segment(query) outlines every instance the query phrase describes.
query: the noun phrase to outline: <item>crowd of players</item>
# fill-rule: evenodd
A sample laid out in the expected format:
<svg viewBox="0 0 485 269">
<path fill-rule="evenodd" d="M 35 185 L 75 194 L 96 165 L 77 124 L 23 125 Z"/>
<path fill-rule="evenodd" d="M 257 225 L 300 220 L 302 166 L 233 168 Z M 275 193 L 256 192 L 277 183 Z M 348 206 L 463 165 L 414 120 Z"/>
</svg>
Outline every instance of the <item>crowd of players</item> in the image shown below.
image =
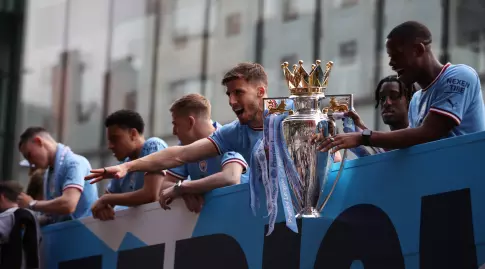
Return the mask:
<svg viewBox="0 0 485 269">
<path fill-rule="evenodd" d="M 137 112 L 129 110 L 119 110 L 108 116 L 105 121 L 108 146 L 120 163 L 115 166 L 93 169 L 87 159 L 71 151 L 69 147 L 55 141 L 43 127 L 31 127 L 25 130 L 20 137 L 18 148 L 31 167 L 31 179 L 26 192 L 13 182 L 0 183 L 0 244 L 10 244 L 17 223 L 30 216 L 40 221 L 41 225 L 90 216 L 104 221 L 114 219 L 116 210 L 158 201 L 163 209 L 169 209 L 170 202 L 178 198 L 184 199 L 187 209 L 199 213 L 204 205 L 204 193 L 217 188 L 248 182 L 251 156 L 254 145 L 263 137 L 263 98 L 267 98 L 268 86 L 267 74 L 261 64 L 244 62 L 238 64 L 225 74 L 222 83 L 226 90 L 230 106 L 238 119 L 223 126 L 211 119 L 211 105 L 203 95 L 189 94 L 175 101 L 170 108 L 172 117 L 173 133 L 180 141 L 179 145 L 170 147 L 158 137 L 144 138 L 144 121 Z M 363 145 L 381 148 L 385 150 L 399 149 L 444 138 L 464 135 L 485 130 L 485 113 L 479 77 L 473 68 L 462 64 L 440 63 L 431 50 L 432 36 L 427 27 L 417 22 L 409 21 L 395 27 L 387 36 L 386 47 L 390 59 L 389 64 L 397 74 L 385 78 L 378 84 L 375 92 L 376 108 L 380 107 L 382 119 L 390 128 L 390 132 L 372 131 L 367 128 L 355 110 L 346 114 L 353 119 L 360 131 L 340 134 L 327 138 L 316 135 L 313 140 L 320 150 L 334 152 Z M 104 179 L 111 179 L 103 195 L 99 196 L 96 183 Z M 36 223 L 29 231 L 33 237 L 38 237 Z"/>
</svg>

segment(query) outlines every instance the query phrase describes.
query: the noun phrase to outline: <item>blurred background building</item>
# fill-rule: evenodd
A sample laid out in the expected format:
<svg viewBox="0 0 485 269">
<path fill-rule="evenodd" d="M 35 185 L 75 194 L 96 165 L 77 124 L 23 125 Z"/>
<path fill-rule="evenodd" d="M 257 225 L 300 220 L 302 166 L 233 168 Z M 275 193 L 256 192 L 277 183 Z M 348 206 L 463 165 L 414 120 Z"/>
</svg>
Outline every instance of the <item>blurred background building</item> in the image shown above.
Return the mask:
<svg viewBox="0 0 485 269">
<path fill-rule="evenodd" d="M 427 25 L 433 33 L 433 49 L 443 62 L 464 63 L 476 68 L 485 84 L 485 1 L 479 0 L 245 0 L 0 0 L 0 158 L 0 169 L 3 179 L 26 180 L 26 170 L 17 164 L 21 159 L 17 151 L 18 136 L 27 126 L 40 125 L 49 129 L 57 139 L 89 159 L 94 168 L 116 163 L 107 148 L 103 120 L 109 113 L 121 108 L 135 109 L 146 119 L 146 136 L 159 136 L 172 145 L 177 141 L 172 135 L 170 115 L 167 108 L 176 99 L 184 94 L 196 92 L 207 96 L 213 104 L 213 119 L 225 124 L 235 119 L 220 81 L 225 71 L 239 61 L 255 61 L 264 65 L 269 74 L 270 96 L 287 96 L 287 90 L 283 83 L 280 65 L 284 60 L 295 64 L 300 58 L 309 64 L 316 59 L 335 61 L 328 89 L 328 93 L 354 93 L 357 110 L 367 124 L 375 129 L 385 129 L 375 108 L 374 91 L 378 80 L 391 73 L 384 45 L 386 35 L 396 25 L 408 20 L 418 20 Z"/>
</svg>

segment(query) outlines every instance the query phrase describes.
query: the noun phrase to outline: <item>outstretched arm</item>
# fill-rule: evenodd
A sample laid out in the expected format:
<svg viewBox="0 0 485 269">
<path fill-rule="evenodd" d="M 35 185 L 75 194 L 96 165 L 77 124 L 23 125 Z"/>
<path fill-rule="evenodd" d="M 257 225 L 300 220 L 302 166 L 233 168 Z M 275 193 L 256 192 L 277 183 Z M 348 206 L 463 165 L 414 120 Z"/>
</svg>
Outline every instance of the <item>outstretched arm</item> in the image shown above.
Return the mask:
<svg viewBox="0 0 485 269">
<path fill-rule="evenodd" d="M 105 204 L 127 206 L 137 206 L 153 202 L 157 200 L 160 187 L 163 181 L 163 175 L 159 173 L 149 173 L 144 176 L 144 184 L 142 188 L 138 190 L 130 192 L 120 193 L 109 193 L 102 196 L 99 200 Z"/>
<path fill-rule="evenodd" d="M 370 141 L 371 146 L 392 149 L 397 149 L 404 148 L 441 139 L 447 135 L 457 123 L 449 117 L 435 112 L 430 112 L 426 117 L 421 127 L 404 129 L 388 132 L 373 132 Z M 339 134 L 332 139 L 334 140 L 317 138 L 316 141 L 321 141 L 321 145 L 318 147 L 323 151 L 327 151 L 334 147 L 334 151 L 346 148 L 352 148 L 363 144 L 361 133 L 347 133 L 345 134 Z"/>
<path fill-rule="evenodd" d="M 186 163 L 195 162 L 212 157 L 217 156 L 219 153 L 215 145 L 209 139 L 205 138 L 185 146 L 173 146 L 138 159 L 115 166 L 103 168 L 95 169 L 90 172 L 92 173 L 84 178 L 87 180 L 93 179 L 90 183 L 92 184 L 107 178 L 113 178 L 118 179 L 124 177 L 129 172 L 141 171 L 148 172 L 156 172 L 179 166 Z"/>
<path fill-rule="evenodd" d="M 186 163 L 195 162 L 219 155 L 217 149 L 209 139 L 205 138 L 185 146 L 174 146 L 135 160 L 130 162 L 124 163 L 128 172 L 142 171 L 149 172 L 155 172 L 172 168 L 182 165 Z"/>
<path fill-rule="evenodd" d="M 370 139 L 371 145 L 384 148 L 395 149 L 404 148 L 419 144 L 430 142 L 443 138 L 449 133 L 456 124 L 453 120 L 446 116 L 432 112 L 427 115 L 422 126 L 415 128 L 411 128 L 403 129 L 391 132 L 373 132 Z"/>
</svg>

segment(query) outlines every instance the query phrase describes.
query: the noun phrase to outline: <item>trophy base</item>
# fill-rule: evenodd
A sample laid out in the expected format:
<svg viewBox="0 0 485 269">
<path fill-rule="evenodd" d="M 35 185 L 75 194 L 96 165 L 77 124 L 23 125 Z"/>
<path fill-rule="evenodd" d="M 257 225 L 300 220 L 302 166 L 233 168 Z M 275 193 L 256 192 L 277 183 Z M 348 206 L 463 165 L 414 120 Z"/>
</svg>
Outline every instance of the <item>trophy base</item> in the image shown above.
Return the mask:
<svg viewBox="0 0 485 269">
<path fill-rule="evenodd" d="M 318 218 L 321 216 L 320 214 L 315 208 L 311 207 L 312 208 L 308 208 L 304 209 L 297 214 L 296 217 L 297 219 L 306 218 Z"/>
</svg>

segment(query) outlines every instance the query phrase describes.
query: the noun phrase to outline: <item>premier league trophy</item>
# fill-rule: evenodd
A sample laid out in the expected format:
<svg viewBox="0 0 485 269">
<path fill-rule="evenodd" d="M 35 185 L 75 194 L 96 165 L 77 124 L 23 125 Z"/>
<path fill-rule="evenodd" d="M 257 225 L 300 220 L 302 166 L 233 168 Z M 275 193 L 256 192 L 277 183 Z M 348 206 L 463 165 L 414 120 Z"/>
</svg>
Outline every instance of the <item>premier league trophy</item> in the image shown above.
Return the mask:
<svg viewBox="0 0 485 269">
<path fill-rule="evenodd" d="M 329 96 L 325 94 L 333 62 L 328 62 L 323 70 L 321 66 L 321 61 L 317 60 L 308 74 L 303 65 L 303 61 L 299 61 L 299 65 L 294 65 L 291 72 L 287 62 L 282 64 L 285 79 L 290 92 L 290 96 L 281 98 L 265 98 L 264 103 L 267 112 L 264 125 L 265 139 L 265 147 L 269 149 L 269 176 L 278 174 L 278 180 L 285 180 L 279 184 L 285 213 L 290 212 L 286 208 L 294 209 L 292 218 L 314 218 L 319 217 L 321 211 L 330 197 L 343 169 L 343 159 L 341 164 L 341 168 L 330 191 L 326 190 L 327 195 L 324 195 L 324 188 L 332 161 L 331 153 L 317 151 L 317 145 L 312 140 L 315 134 L 319 134 L 325 137 L 332 137 L 337 131 L 335 120 L 343 117 L 343 113 L 349 111 L 352 106 L 352 95 L 333 95 L 330 99 L 329 106 L 322 109 L 320 105 Z M 276 117 L 280 115 L 285 115 L 278 126 L 274 123 L 270 123 L 266 118 Z M 346 96 L 348 101 L 342 104 L 337 101 L 337 96 Z M 280 170 L 272 171 L 272 163 L 277 167 L 278 162 L 284 167 Z M 276 134 L 279 130 L 282 134 L 280 141 Z M 285 195 L 285 188 L 292 190 Z M 272 132 L 276 135 L 272 135 L 266 135 Z M 283 147 L 278 152 L 277 147 Z M 345 152 L 343 158 L 347 157 Z"/>
</svg>

